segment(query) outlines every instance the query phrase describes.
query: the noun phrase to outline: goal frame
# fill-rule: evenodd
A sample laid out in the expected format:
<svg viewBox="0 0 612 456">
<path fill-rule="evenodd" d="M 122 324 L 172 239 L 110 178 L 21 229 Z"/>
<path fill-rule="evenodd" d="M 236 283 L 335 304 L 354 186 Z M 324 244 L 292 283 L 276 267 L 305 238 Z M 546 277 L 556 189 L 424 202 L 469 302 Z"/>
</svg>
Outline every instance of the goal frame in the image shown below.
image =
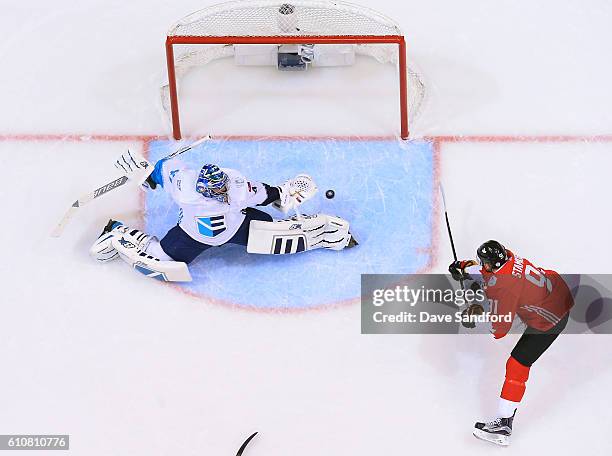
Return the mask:
<svg viewBox="0 0 612 456">
<path fill-rule="evenodd" d="M 215 45 L 266 44 L 282 45 L 287 44 L 396 44 L 398 49 L 400 113 L 400 137 L 405 140 L 409 137 L 408 120 L 408 97 L 407 78 L 406 43 L 403 35 L 329 35 L 283 36 L 169 36 L 165 39 L 166 54 L 173 137 L 177 140 L 182 138 L 181 130 L 176 71 L 175 66 L 174 45 Z"/>
</svg>

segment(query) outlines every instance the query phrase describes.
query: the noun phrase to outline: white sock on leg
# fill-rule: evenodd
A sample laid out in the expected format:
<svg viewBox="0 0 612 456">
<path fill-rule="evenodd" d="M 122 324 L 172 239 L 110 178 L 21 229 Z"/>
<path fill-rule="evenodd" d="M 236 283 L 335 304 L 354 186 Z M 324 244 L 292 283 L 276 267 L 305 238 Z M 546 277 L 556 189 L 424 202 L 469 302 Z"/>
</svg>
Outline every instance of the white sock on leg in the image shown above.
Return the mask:
<svg viewBox="0 0 612 456">
<path fill-rule="evenodd" d="M 503 398 L 500 398 L 498 405 L 498 411 L 499 417 L 506 418 L 511 417 L 514 413 L 520 402 L 511 401 Z"/>
</svg>

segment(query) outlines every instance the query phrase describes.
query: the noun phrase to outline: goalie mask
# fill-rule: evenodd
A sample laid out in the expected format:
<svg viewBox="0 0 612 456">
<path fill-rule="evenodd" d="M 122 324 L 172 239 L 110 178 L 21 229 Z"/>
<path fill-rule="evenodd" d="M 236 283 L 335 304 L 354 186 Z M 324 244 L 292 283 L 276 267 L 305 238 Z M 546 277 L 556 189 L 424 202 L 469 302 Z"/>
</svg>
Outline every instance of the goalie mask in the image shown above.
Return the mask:
<svg viewBox="0 0 612 456">
<path fill-rule="evenodd" d="M 207 164 L 202 167 L 196 183 L 196 191 L 205 197 L 214 199 L 222 203 L 228 203 L 228 186 L 229 176 L 216 165 L 212 164 Z"/>
</svg>

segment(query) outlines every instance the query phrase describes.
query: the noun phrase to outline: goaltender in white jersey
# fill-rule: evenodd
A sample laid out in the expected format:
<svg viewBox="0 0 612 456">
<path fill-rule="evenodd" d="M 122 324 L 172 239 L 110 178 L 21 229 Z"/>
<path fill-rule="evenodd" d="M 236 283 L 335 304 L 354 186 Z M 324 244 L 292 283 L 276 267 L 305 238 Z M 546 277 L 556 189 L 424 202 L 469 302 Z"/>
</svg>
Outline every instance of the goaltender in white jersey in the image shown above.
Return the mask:
<svg viewBox="0 0 612 456">
<path fill-rule="evenodd" d="M 104 262 L 120 257 L 146 276 L 168 281 L 190 281 L 191 277 L 187 265 L 205 250 L 228 243 L 244 245 L 249 253 L 270 254 L 290 254 L 320 248 L 339 250 L 357 245 L 349 230 L 349 222 L 338 217 L 322 214 L 307 216 L 297 215 L 297 206 L 315 195 L 317 188 L 310 176 L 301 174 L 277 186 L 248 179 L 238 171 L 207 163 L 197 170 L 188 168 L 177 158 L 160 160 L 153 168 L 144 158 L 127 152 L 116 161 L 116 166 L 137 183 L 150 190 L 155 190 L 160 187 L 168 193 L 179 207 L 178 222 L 161 240 L 111 219 L 90 250 L 90 254 L 99 261 Z M 284 213 L 295 209 L 296 217 L 276 221 L 267 213 L 255 207 L 271 205 Z"/>
<path fill-rule="evenodd" d="M 180 212 L 178 224 L 191 238 L 202 243 L 213 246 L 218 246 L 226 243 L 234 236 L 246 218 L 245 208 L 262 205 L 268 196 L 262 183 L 248 180 L 236 170 L 220 167 L 220 171 L 226 175 L 228 180 L 226 203 L 212 197 L 206 198 L 196 190 L 199 174 L 184 167 L 178 158 L 163 164 L 163 188 L 169 193 L 180 208 Z"/>
</svg>

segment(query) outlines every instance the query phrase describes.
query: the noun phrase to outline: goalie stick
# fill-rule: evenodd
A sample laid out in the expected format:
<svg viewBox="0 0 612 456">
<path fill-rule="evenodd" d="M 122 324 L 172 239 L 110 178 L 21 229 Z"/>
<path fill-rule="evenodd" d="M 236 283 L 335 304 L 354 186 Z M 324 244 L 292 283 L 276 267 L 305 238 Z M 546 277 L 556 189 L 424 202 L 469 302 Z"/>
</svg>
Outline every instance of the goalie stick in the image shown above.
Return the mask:
<svg viewBox="0 0 612 456">
<path fill-rule="evenodd" d="M 124 175 L 113 180 L 93 191 L 79 197 L 71 206 L 54 229 L 51 234 L 52 237 L 60 237 L 69 221 L 72 219 L 79 208 L 93 200 L 113 190 L 122 186 L 128 181 L 128 177 Z M 213 138 L 209 134 L 187 146 L 181 148 L 167 156 L 163 159 L 170 159 L 181 154 L 206 141 L 207 141 Z"/>
<path fill-rule="evenodd" d="M 75 201 L 56 226 L 51 235 L 54 237 L 60 237 L 66 225 L 74 216 L 78 208 L 88 203 L 94 199 L 116 188 L 123 186 L 128 180 L 128 176 L 122 176 L 89 193 L 82 196 Z"/>
</svg>

